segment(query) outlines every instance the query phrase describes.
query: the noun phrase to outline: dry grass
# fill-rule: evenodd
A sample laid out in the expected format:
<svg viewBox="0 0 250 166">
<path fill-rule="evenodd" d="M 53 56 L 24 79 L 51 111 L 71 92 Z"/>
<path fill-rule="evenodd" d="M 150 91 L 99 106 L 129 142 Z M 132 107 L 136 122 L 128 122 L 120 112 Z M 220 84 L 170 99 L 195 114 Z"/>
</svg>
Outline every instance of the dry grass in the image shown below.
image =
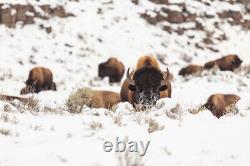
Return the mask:
<svg viewBox="0 0 250 166">
<path fill-rule="evenodd" d="M 236 106 L 235 104 L 232 104 L 230 105 L 225 108 L 225 112 L 224 115 L 229 114 L 233 114 L 234 115 L 238 113 L 239 111 Z"/>
<path fill-rule="evenodd" d="M 31 97 L 30 96 L 24 104 L 27 109 L 33 111 L 37 111 L 38 113 L 39 109 L 39 101 L 32 96 Z"/>
<path fill-rule="evenodd" d="M 92 130 L 100 129 L 104 128 L 103 127 L 102 123 L 94 121 L 92 121 L 89 125 Z"/>
<path fill-rule="evenodd" d="M 73 113 L 80 113 L 83 107 L 86 106 L 90 106 L 91 104 L 92 97 L 93 95 L 93 91 L 89 88 L 81 88 L 76 91 L 76 92 L 69 96 L 68 101 L 67 99 L 66 105 L 69 111 Z"/>
<path fill-rule="evenodd" d="M 115 124 L 119 126 L 123 125 L 122 124 L 122 115 L 119 114 L 119 115 L 113 117 L 114 123 Z"/>
<path fill-rule="evenodd" d="M 6 136 L 11 135 L 10 132 L 10 130 L 1 128 L 0 130 L 0 134 L 5 135 Z"/>
<path fill-rule="evenodd" d="M 5 104 L 4 107 L 4 112 L 11 112 L 11 106 L 9 104 Z"/>
<path fill-rule="evenodd" d="M 10 118 L 8 114 L 5 113 L 0 116 L 0 120 L 6 123 L 10 122 Z"/>
<path fill-rule="evenodd" d="M 167 117 L 172 118 L 170 119 L 181 120 L 182 112 L 181 111 L 180 104 L 177 104 L 175 107 L 166 112 Z"/>
<path fill-rule="evenodd" d="M 125 151 L 126 152 L 117 153 L 118 166 L 143 166 L 145 165 L 142 159 L 143 159 L 142 156 L 139 155 L 139 153 L 129 152 L 127 148 Z M 124 137 L 126 138 L 124 140 L 127 145 L 128 142 L 128 137 Z"/>
<path fill-rule="evenodd" d="M 163 130 L 164 128 L 164 126 L 160 126 L 158 122 L 151 118 L 150 118 L 147 120 L 148 124 L 148 133 L 152 133 L 159 130 Z"/>
<path fill-rule="evenodd" d="M 250 64 L 242 66 L 239 68 L 240 73 L 241 72 L 243 72 L 244 75 L 250 75 Z"/>
<path fill-rule="evenodd" d="M 197 114 L 202 111 L 206 110 L 208 108 L 205 108 L 202 104 L 201 106 L 194 108 L 190 108 L 189 107 L 188 112 L 192 114 Z"/>
</svg>

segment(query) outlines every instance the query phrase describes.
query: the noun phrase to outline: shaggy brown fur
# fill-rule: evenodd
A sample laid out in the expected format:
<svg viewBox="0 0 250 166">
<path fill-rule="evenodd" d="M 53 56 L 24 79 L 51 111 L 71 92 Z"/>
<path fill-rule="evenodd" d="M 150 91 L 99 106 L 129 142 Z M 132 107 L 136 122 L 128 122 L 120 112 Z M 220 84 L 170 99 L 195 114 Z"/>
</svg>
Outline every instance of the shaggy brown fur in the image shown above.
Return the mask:
<svg viewBox="0 0 250 166">
<path fill-rule="evenodd" d="M 109 82 L 111 83 L 116 82 L 120 82 L 122 78 L 125 71 L 125 69 L 123 63 L 117 60 L 119 59 L 116 58 L 109 58 L 106 62 L 99 64 L 98 69 L 98 76 L 102 78 L 105 78 L 103 77 L 108 76 L 109 78 Z"/>
<path fill-rule="evenodd" d="M 225 114 L 226 114 L 226 107 L 232 105 L 236 104 L 240 98 L 240 97 L 234 94 L 212 94 L 208 99 L 205 105 L 203 106 L 205 107 L 211 111 L 213 115 L 219 118 Z"/>
<path fill-rule="evenodd" d="M 241 65 L 242 61 L 237 55 L 227 55 L 229 56 L 225 56 L 219 59 L 214 60 L 206 63 L 204 66 L 205 69 L 210 69 L 216 66 L 217 65 L 221 71 L 227 71 L 225 70 L 232 71 L 237 68 Z"/>
<path fill-rule="evenodd" d="M 188 65 L 188 66 L 183 68 L 179 71 L 179 75 L 183 76 L 192 75 L 199 75 L 201 74 L 203 70 L 203 66 L 197 65 L 196 65 L 190 64 L 192 65 Z"/>
<path fill-rule="evenodd" d="M 33 92 L 37 93 L 44 90 L 56 90 L 56 85 L 53 81 L 53 77 L 52 73 L 49 69 L 42 67 L 35 67 L 29 72 L 29 76 L 26 82 L 26 87 L 22 89 L 20 93 L 23 94 L 29 93 L 33 93 Z"/>
<path fill-rule="evenodd" d="M 130 73 L 127 73 L 127 77 L 124 81 L 122 85 L 120 93 L 121 99 L 121 101 L 127 101 L 134 105 L 139 103 L 147 105 L 153 105 L 159 98 L 170 97 L 171 97 L 171 85 L 168 79 L 169 79 L 169 72 L 163 72 L 160 70 L 159 65 L 156 59 L 152 56 L 142 56 L 138 61 L 136 66 L 136 70 Z M 131 84 L 131 81 L 135 83 Z"/>
<path fill-rule="evenodd" d="M 113 107 L 113 106 L 117 104 L 121 101 L 120 98 L 120 94 L 115 92 L 109 91 L 104 91 L 98 90 L 100 91 L 95 90 L 94 92 L 93 90 L 93 94 L 91 102 L 90 107 L 99 108 L 104 108 L 109 109 Z"/>
<path fill-rule="evenodd" d="M 160 70 L 160 67 L 158 63 L 156 58 L 152 56 L 147 55 L 145 56 L 140 57 L 138 61 L 137 62 L 136 66 L 136 70 L 138 70 L 144 67 L 149 66 L 153 66 L 158 69 Z"/>
</svg>

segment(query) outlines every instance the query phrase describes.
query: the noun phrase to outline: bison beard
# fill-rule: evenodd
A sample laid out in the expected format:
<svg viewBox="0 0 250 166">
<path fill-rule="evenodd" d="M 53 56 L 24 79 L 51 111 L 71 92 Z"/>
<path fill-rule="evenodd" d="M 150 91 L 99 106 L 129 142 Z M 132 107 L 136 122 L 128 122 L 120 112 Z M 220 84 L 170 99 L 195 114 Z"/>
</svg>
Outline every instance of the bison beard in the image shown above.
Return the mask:
<svg viewBox="0 0 250 166">
<path fill-rule="evenodd" d="M 159 70 L 154 67 L 145 67 L 136 71 L 134 75 L 134 80 L 135 84 L 134 85 L 132 84 L 129 85 L 129 90 L 133 91 L 135 95 L 134 96 L 134 104 L 142 104 L 144 108 L 149 108 L 156 104 L 156 102 L 159 98 L 160 100 L 160 91 L 163 91 L 167 89 L 168 88 L 167 85 L 161 85 L 161 81 L 164 80 L 163 75 Z"/>
</svg>

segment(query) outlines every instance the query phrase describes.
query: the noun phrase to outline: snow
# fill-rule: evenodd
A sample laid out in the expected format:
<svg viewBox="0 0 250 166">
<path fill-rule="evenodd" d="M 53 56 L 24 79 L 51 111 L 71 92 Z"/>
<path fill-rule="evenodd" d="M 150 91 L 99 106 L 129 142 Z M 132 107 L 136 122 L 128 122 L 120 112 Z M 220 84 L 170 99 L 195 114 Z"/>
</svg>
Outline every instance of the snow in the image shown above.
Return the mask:
<svg viewBox="0 0 250 166">
<path fill-rule="evenodd" d="M 182 58 L 186 56 L 191 58 L 191 63 L 203 64 L 207 61 L 229 54 L 238 54 L 243 61 L 243 66 L 250 63 L 250 33 L 237 26 L 233 26 L 227 23 L 220 24 L 220 29 L 214 29 L 213 22 L 220 19 L 216 17 L 209 20 L 200 19 L 208 30 L 214 30 L 217 35 L 225 33 L 229 40 L 217 42 L 215 46 L 220 52 L 213 52 L 207 49 L 203 50 L 198 49 L 193 45 L 200 42 L 205 36 L 205 32 L 189 30 L 182 35 L 170 34 L 161 29 L 161 25 L 155 26 L 149 24 L 138 15 L 144 11 L 149 10 L 160 9 L 163 5 L 157 5 L 147 0 L 141 0 L 138 6 L 126 0 L 113 0 L 113 4 L 103 0 L 86 0 L 77 2 L 65 0 L 52 1 L 14 0 L 16 1 L 2 0 L 2 2 L 17 4 L 24 4 L 29 3 L 33 5 L 49 4 L 53 6 L 64 5 L 67 11 L 73 13 L 76 17 L 60 18 L 54 17 L 48 20 L 37 19 L 35 24 L 23 26 L 19 25 L 14 29 L 10 29 L 1 24 L 0 29 L 0 91 L 4 94 L 19 96 L 20 89 L 25 86 L 24 82 L 27 78 L 29 70 L 35 66 L 42 66 L 50 68 L 53 72 L 58 91 L 54 92 L 49 91 L 31 95 L 38 101 L 38 110 L 21 109 L 19 101 L 9 102 L 0 101 L 0 166 L 35 165 L 59 166 L 64 165 L 74 166 L 103 165 L 121 165 L 120 156 L 133 163 L 148 165 L 160 165 L 227 166 L 248 166 L 250 161 L 250 100 L 250 75 L 243 72 L 204 72 L 201 76 L 183 78 L 178 76 L 179 69 L 189 64 Z M 175 75 L 172 84 L 172 99 L 162 99 L 158 101 L 156 107 L 144 112 L 134 112 L 132 106 L 128 103 L 119 103 L 115 110 L 97 109 L 84 108 L 80 114 L 68 113 L 65 103 L 70 94 L 81 87 L 90 87 L 94 89 L 104 89 L 119 92 L 121 83 L 110 85 L 107 78 L 103 80 L 97 79 L 97 65 L 111 56 L 116 57 L 124 63 L 126 67 L 134 67 L 137 59 L 144 54 L 162 55 L 168 65 L 160 64 L 162 69 L 168 68 Z M 189 113 L 189 109 L 196 109 L 206 102 L 207 98 L 214 93 L 234 93 L 240 96 L 241 100 L 236 104 L 240 112 L 235 115 L 227 115 L 217 119 L 207 110 L 194 114 Z M 104 152 L 102 144 L 106 141 L 114 141 L 116 136 L 123 140 L 127 137 L 130 141 L 150 141 L 149 149 L 144 157 L 136 160 L 137 153 L 127 153 Z M 242 5 L 236 4 L 232 5 L 226 2 L 215 1 L 211 2 L 211 6 L 207 6 L 195 0 L 196 1 L 185 1 L 187 8 L 191 11 L 202 15 L 205 11 L 212 14 L 228 9 L 243 11 Z M 39 28 L 40 23 L 52 27 L 52 31 L 49 35 L 43 30 Z M 177 27 L 191 27 L 190 23 L 184 23 Z M 188 39 L 189 34 L 196 37 L 192 40 Z M 181 0 L 172 0 L 172 1 L 180 4 Z M 177 6 L 171 6 L 170 9 L 177 9 Z M 103 14 L 97 14 L 100 8 Z M 249 18 L 249 13 L 243 16 Z M 171 112 L 174 108 L 178 112 Z"/>
</svg>

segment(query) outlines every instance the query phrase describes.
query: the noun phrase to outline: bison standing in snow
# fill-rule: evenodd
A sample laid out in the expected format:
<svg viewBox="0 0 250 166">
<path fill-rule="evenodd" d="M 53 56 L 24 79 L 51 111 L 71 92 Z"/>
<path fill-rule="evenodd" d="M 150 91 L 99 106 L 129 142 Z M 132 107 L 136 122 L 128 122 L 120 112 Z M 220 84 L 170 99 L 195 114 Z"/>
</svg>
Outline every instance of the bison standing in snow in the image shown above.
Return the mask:
<svg viewBox="0 0 250 166">
<path fill-rule="evenodd" d="M 227 107 L 231 106 L 237 103 L 240 98 L 240 97 L 234 94 L 212 94 L 208 99 L 204 107 L 208 109 L 212 112 L 212 114 L 218 118 L 219 118 L 225 114 L 227 113 Z"/>
<path fill-rule="evenodd" d="M 27 79 L 25 83 L 26 85 L 27 86 L 23 88 L 20 93 L 22 94 L 33 93 L 39 93 L 40 91 L 47 90 L 56 90 L 56 85 L 53 81 L 53 75 L 50 69 L 42 67 L 34 67 L 29 73 L 28 79 Z"/>
<path fill-rule="evenodd" d="M 229 56 L 225 56 L 221 58 L 208 62 L 204 65 L 205 70 L 206 69 L 210 69 L 216 66 L 217 65 L 221 71 L 232 71 L 237 68 L 241 65 L 242 61 L 237 55 L 227 55 Z"/>
<path fill-rule="evenodd" d="M 127 77 L 124 81 L 120 92 L 122 102 L 123 101 L 127 101 L 134 105 L 135 106 L 139 104 L 143 106 L 150 107 L 155 104 L 158 99 L 166 97 L 171 97 L 171 85 L 168 77 L 169 73 L 168 69 L 167 72 L 162 72 L 156 59 L 152 56 L 143 56 L 138 60 L 135 71 L 129 73 L 129 68 L 127 72 Z"/>
<path fill-rule="evenodd" d="M 105 78 L 103 77 L 108 76 L 109 78 L 109 82 L 112 83 L 116 82 L 120 82 L 122 78 L 125 71 L 124 65 L 116 58 L 109 58 L 107 61 L 100 64 L 99 63 L 98 70 L 98 76 L 102 78 Z"/>
</svg>

